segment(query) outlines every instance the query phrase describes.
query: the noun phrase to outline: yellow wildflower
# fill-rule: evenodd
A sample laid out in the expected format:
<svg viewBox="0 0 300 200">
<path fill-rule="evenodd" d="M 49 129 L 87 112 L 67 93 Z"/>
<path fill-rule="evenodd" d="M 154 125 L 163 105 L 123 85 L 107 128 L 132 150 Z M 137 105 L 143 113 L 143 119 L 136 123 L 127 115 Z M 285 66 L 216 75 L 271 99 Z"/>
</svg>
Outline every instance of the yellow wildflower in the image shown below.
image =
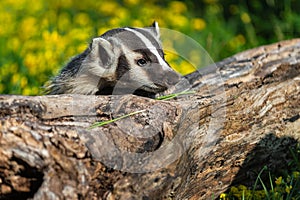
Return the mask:
<svg viewBox="0 0 300 200">
<path fill-rule="evenodd" d="M 13 74 L 12 79 L 12 83 L 15 85 L 19 84 L 20 78 L 20 74 Z"/>
<path fill-rule="evenodd" d="M 20 82 L 20 86 L 21 88 L 25 88 L 27 85 L 28 81 L 26 77 L 22 76 Z"/>
<path fill-rule="evenodd" d="M 177 69 L 177 70 L 180 74 L 185 75 L 193 72 L 196 71 L 197 68 L 189 62 L 185 60 L 181 61 L 181 62 L 178 68 Z"/>
<path fill-rule="evenodd" d="M 170 21 L 173 26 L 182 27 L 186 26 L 188 23 L 189 23 L 187 18 L 183 16 L 179 15 L 175 15 L 173 16 L 169 16 Z"/>
<path fill-rule="evenodd" d="M 24 95 L 28 95 L 32 94 L 31 90 L 32 89 L 28 87 L 26 88 L 22 91 L 23 96 Z"/>
<path fill-rule="evenodd" d="M 286 186 L 285 190 L 286 192 L 286 193 L 290 194 L 292 188 L 291 184 L 290 186 Z"/>
<path fill-rule="evenodd" d="M 203 19 L 199 18 L 196 18 L 192 20 L 192 24 L 194 29 L 200 31 L 204 29 L 205 29 L 206 25 L 206 23 Z"/>
<path fill-rule="evenodd" d="M 62 13 L 58 16 L 57 25 L 59 30 L 62 31 L 68 31 L 69 27 L 71 23 L 71 18 L 69 14 L 70 13 Z M 46 21 L 42 21 L 42 24 L 46 23 L 44 22 Z"/>
<path fill-rule="evenodd" d="M 282 182 L 282 176 L 278 177 L 280 178 L 276 178 L 275 184 L 278 185 L 280 185 Z"/>
<path fill-rule="evenodd" d="M 0 30 L 0 35 L 7 35 L 12 34 L 10 33 L 14 31 L 15 24 L 16 26 L 15 19 L 15 15 L 14 17 L 11 13 L 5 12 L 1 12 L 0 19 L 1 26 L 2 28 Z"/>
<path fill-rule="evenodd" d="M 83 26 L 84 26 L 90 23 L 90 20 L 89 15 L 88 15 L 85 13 L 81 13 L 75 16 L 75 22 L 80 25 Z"/>
<path fill-rule="evenodd" d="M 251 22 L 251 19 L 248 13 L 244 12 L 241 14 L 241 20 L 244 21 L 242 22 L 246 24 Z"/>
<path fill-rule="evenodd" d="M 293 176 L 296 180 L 299 176 L 300 174 L 300 172 L 296 171 L 293 172 Z"/>
<path fill-rule="evenodd" d="M 43 7 L 43 1 L 34 1 L 34 3 L 31 2 L 33 1 L 29 1 L 29 2 L 26 3 L 29 4 L 30 4 L 30 12 L 34 13 L 40 11 Z M 64 2 L 67 0 L 62 1 Z"/>
<path fill-rule="evenodd" d="M 87 44 L 83 43 L 84 44 L 80 44 L 77 48 L 77 52 L 82 52 L 87 48 Z"/>
<path fill-rule="evenodd" d="M 115 12 L 117 11 L 119 6 L 118 5 L 116 2 L 110 1 L 106 1 L 106 2 L 100 5 L 99 6 L 99 11 L 103 14 L 110 15 L 114 15 L 119 12 Z"/>
<path fill-rule="evenodd" d="M 29 70 L 29 74 L 31 75 L 35 75 L 38 74 L 38 69 L 36 55 L 32 54 L 33 53 L 30 53 L 26 54 L 26 55 L 24 59 L 24 63 L 28 70 Z"/>
<path fill-rule="evenodd" d="M 186 11 L 187 9 L 186 5 L 182 2 L 180 1 L 171 1 L 170 6 L 171 11 L 178 14 L 178 13 L 182 13 Z"/>
<path fill-rule="evenodd" d="M 226 200 L 227 198 L 226 199 L 227 195 L 228 194 L 222 193 L 220 196 L 220 200 Z"/>
<path fill-rule="evenodd" d="M 29 38 L 34 35 L 37 31 L 36 27 L 37 27 L 36 23 L 36 19 L 33 17 L 27 17 L 29 18 L 25 18 L 21 23 L 20 29 L 22 30 L 20 34 L 20 38 L 21 37 L 25 40 Z"/>
<path fill-rule="evenodd" d="M 166 59 L 168 62 L 174 60 L 176 60 L 178 57 L 178 53 L 174 50 L 169 50 L 171 51 L 166 50 L 164 51 L 166 55 L 165 54 Z"/>
<path fill-rule="evenodd" d="M 141 21 L 139 20 L 133 20 L 132 22 L 132 26 L 135 27 L 142 27 L 143 25 Z"/>
<path fill-rule="evenodd" d="M 69 8 L 67 7 L 72 7 L 72 0 L 64 0 L 60 2 L 62 7 Z"/>
<path fill-rule="evenodd" d="M 140 0 L 126 0 L 123 2 L 127 5 L 136 5 L 140 3 Z"/>
<path fill-rule="evenodd" d="M 229 46 L 232 48 L 230 49 L 235 49 L 245 44 L 246 42 L 246 41 L 245 37 L 241 34 L 240 34 L 236 36 L 229 41 Z"/>
<path fill-rule="evenodd" d="M 19 38 L 15 37 L 14 37 L 10 39 L 11 45 L 10 44 L 9 48 L 14 51 L 18 51 L 21 45 L 20 46 L 20 42 Z"/>
</svg>

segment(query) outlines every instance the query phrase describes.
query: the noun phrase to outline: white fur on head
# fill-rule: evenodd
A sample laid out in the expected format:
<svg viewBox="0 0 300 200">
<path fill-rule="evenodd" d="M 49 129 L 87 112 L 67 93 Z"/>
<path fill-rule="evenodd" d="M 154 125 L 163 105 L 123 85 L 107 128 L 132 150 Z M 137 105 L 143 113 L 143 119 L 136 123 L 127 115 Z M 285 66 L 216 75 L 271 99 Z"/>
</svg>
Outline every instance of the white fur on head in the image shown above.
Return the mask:
<svg viewBox="0 0 300 200">
<path fill-rule="evenodd" d="M 102 78 L 113 79 L 114 81 L 115 71 L 116 71 L 119 52 L 115 52 L 117 48 L 112 47 L 116 44 L 111 44 L 116 41 L 109 41 L 103 38 L 99 37 L 93 39 L 92 44 L 91 51 L 84 61 L 83 61 L 81 69 L 84 70 L 81 72 L 84 72 L 92 74 Z"/>
<path fill-rule="evenodd" d="M 118 60 L 119 52 L 114 48 L 112 43 L 117 41 L 109 41 L 103 38 L 99 37 L 92 40 L 91 49 L 90 53 L 87 56 L 82 63 L 79 71 L 76 78 L 73 82 L 73 89 L 72 93 L 95 94 L 101 87 L 105 87 L 107 85 L 98 85 L 103 83 L 99 81 L 104 78 L 107 81 L 116 81 L 116 74 L 115 72 L 118 64 Z"/>
</svg>

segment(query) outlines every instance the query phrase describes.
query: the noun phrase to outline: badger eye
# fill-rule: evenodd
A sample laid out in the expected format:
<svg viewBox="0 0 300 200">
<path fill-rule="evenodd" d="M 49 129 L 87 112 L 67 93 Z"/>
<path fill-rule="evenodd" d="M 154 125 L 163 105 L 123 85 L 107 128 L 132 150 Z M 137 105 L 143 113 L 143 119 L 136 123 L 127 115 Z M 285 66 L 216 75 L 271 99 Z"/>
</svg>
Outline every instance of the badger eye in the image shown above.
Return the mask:
<svg viewBox="0 0 300 200">
<path fill-rule="evenodd" d="M 142 67 L 146 65 L 147 63 L 147 61 L 146 60 L 142 58 L 142 59 L 137 60 L 137 64 Z"/>
</svg>

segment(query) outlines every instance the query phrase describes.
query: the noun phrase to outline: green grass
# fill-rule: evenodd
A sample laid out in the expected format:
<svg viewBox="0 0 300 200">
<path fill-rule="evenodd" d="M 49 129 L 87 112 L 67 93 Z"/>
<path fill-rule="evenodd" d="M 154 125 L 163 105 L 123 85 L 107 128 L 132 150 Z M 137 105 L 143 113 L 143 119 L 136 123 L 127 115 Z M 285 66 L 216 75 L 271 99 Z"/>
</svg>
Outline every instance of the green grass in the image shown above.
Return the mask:
<svg viewBox="0 0 300 200">
<path fill-rule="evenodd" d="M 147 111 L 145 110 L 141 110 L 137 111 L 127 114 L 121 116 L 114 119 L 108 120 L 106 121 L 96 122 L 93 124 L 88 128 L 89 130 L 94 128 L 106 125 L 117 121 L 128 117 L 134 115 L 138 114 L 139 113 Z"/>
<path fill-rule="evenodd" d="M 195 94 L 195 91 L 183 91 L 183 92 L 171 94 L 157 97 L 156 100 L 169 100 L 175 98 L 179 96 L 191 94 Z"/>
<path fill-rule="evenodd" d="M 285 170 L 284 168 L 282 174 L 277 177 L 270 172 L 266 166 L 259 172 L 257 177 L 255 183 L 252 188 L 248 188 L 243 185 L 232 186 L 227 193 L 220 194 L 219 200 L 238 200 L 242 199 L 249 200 L 300 200 L 300 163 L 298 158 L 300 157 L 300 144 L 294 149 L 290 149 L 290 152 L 293 158 L 294 158 L 292 162 L 291 161 Z M 268 179 L 264 180 L 261 178 L 263 173 L 267 173 L 265 172 L 268 171 Z M 257 189 L 259 184 L 263 189 Z M 275 177 L 275 179 L 271 177 Z"/>
<path fill-rule="evenodd" d="M 98 122 L 96 122 L 93 124 L 88 128 L 89 130 L 94 128 L 102 126 L 113 123 L 113 122 L 126 118 L 130 116 L 135 115 L 142 112 L 144 112 L 147 110 L 140 110 L 127 114 L 123 115 L 114 119 Z M 156 98 L 156 100 L 169 100 L 175 98 L 179 96 L 191 94 L 193 94 L 196 92 L 194 91 L 183 91 L 185 92 L 176 93 L 168 95 L 161 96 Z"/>
</svg>

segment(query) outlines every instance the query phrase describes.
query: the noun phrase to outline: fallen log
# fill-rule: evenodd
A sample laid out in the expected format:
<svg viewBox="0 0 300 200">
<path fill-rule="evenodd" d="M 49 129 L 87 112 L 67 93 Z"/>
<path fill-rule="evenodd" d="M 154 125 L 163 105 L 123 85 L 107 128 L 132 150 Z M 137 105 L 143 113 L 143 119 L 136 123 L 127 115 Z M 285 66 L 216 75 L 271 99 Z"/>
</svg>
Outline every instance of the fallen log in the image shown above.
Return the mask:
<svg viewBox="0 0 300 200">
<path fill-rule="evenodd" d="M 231 184 L 247 183 L 251 186 L 257 177 L 256 172 L 266 165 L 272 170 L 284 167 L 290 160 L 288 148 L 297 144 L 300 138 L 300 39 L 294 39 L 245 51 L 186 76 L 179 87 L 195 91 L 193 94 L 185 95 L 169 100 L 157 100 L 131 95 L 91 96 L 77 95 L 30 96 L 0 95 L 0 199 L 173 199 L 211 199 L 226 191 Z M 93 123 L 120 117 L 135 112 L 135 114 L 100 127 L 90 128 Z"/>
</svg>

